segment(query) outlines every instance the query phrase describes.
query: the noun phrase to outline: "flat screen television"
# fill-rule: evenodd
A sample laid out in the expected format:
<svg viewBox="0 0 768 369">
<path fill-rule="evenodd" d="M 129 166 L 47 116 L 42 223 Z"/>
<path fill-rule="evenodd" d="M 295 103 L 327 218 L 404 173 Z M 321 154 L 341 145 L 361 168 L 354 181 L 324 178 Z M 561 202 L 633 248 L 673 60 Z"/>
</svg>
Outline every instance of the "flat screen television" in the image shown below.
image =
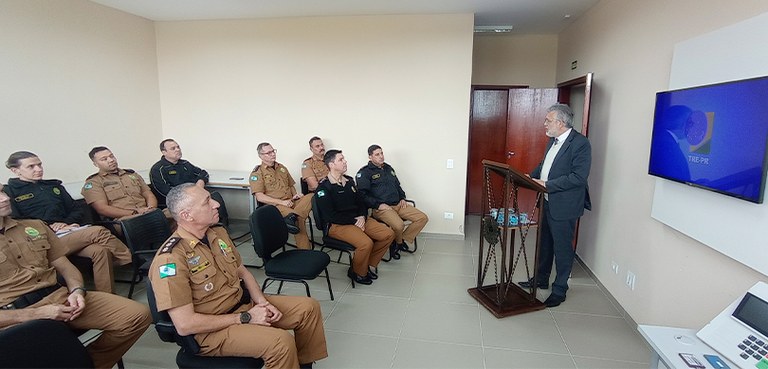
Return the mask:
<svg viewBox="0 0 768 369">
<path fill-rule="evenodd" d="M 657 92 L 648 174 L 756 203 L 762 203 L 766 172 L 766 147 L 768 143 L 768 76 L 669 91 Z"/>
</svg>

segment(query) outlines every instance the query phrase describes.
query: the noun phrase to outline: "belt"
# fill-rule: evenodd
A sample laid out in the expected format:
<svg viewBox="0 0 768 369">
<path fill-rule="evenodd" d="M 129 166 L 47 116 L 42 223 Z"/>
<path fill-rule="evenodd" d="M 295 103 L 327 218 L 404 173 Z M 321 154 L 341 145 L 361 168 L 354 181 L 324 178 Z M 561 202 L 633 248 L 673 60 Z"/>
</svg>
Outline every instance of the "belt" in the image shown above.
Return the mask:
<svg viewBox="0 0 768 369">
<path fill-rule="evenodd" d="M 4 306 L 0 307 L 0 310 L 22 309 L 26 307 L 34 304 L 38 302 L 60 288 L 62 287 L 58 283 L 52 286 L 42 288 L 25 294 L 21 296 L 14 301 Z"/>
</svg>

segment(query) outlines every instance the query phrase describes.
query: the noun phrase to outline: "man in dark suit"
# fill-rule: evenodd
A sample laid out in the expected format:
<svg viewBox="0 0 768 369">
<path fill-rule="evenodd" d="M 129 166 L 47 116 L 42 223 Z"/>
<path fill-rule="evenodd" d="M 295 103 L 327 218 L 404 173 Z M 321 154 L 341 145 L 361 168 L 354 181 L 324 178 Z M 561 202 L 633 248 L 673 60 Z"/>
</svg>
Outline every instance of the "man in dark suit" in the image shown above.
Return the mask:
<svg viewBox="0 0 768 369">
<path fill-rule="evenodd" d="M 555 307 L 565 301 L 569 278 L 575 255 L 572 243 L 578 218 L 583 214 L 584 209 L 592 210 L 588 192 L 588 179 L 591 163 L 591 145 L 587 138 L 572 128 L 573 113 L 570 107 L 564 104 L 556 104 L 548 108 L 545 121 L 546 135 L 550 138 L 545 156 L 541 163 L 531 172 L 530 177 L 547 189 L 544 202 L 540 227 L 541 239 L 538 272 L 534 279 L 518 283 L 525 288 L 530 288 L 533 283 L 537 283 L 538 288 L 545 289 L 549 288 L 549 279 L 552 269 L 553 259 L 556 267 L 556 276 L 552 286 L 552 293 L 544 302 L 547 307 Z"/>
</svg>

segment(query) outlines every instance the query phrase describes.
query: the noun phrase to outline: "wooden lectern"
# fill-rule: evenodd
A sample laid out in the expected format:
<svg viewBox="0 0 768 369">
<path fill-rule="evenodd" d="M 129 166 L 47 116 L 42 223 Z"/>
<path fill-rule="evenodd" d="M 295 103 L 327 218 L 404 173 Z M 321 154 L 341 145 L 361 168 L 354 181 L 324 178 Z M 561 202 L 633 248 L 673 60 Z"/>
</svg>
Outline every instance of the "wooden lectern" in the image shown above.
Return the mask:
<svg viewBox="0 0 768 369">
<path fill-rule="evenodd" d="M 541 211 L 535 211 L 542 208 L 546 188 L 529 177 L 504 163 L 483 160 L 485 183 L 483 194 L 483 208 L 479 246 L 476 287 L 468 289 L 469 294 L 484 306 L 496 317 L 500 318 L 543 309 L 545 304 L 536 299 L 537 283 L 533 283 L 531 289 L 526 290 L 517 285 L 512 279 L 522 256 L 528 281 L 537 275 L 540 240 L 539 232 L 537 232 L 532 274 L 526 251 L 525 238 L 530 227 L 540 224 Z M 511 226 L 507 220 L 511 214 L 520 214 L 518 203 L 518 189 L 532 190 L 536 197 L 535 206 L 530 213 L 529 223 L 520 222 Z M 503 224 L 498 224 L 496 219 L 488 216 L 496 198 L 501 198 L 498 208 L 504 208 Z M 495 279 L 492 284 L 484 285 L 484 280 L 492 269 Z M 520 231 L 521 243 L 519 249 L 515 250 L 515 231 Z M 500 183 L 499 179 L 503 180 L 501 193 L 495 193 L 492 183 Z M 497 253 L 502 254 L 499 260 Z"/>
</svg>

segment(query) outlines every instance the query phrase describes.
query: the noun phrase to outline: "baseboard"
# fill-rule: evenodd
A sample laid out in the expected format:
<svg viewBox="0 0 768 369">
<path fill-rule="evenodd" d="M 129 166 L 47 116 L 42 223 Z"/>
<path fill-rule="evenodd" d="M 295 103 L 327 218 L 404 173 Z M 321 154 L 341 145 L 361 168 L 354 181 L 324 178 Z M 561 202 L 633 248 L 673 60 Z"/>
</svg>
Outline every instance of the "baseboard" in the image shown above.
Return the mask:
<svg viewBox="0 0 768 369">
<path fill-rule="evenodd" d="M 639 325 L 634 320 L 627 312 L 623 307 L 607 289 L 591 270 L 583 261 L 577 254 L 576 257 L 580 264 L 584 269 L 596 283 L 597 285 L 619 311 L 619 312 L 624 320 L 633 327 L 637 327 Z"/>
<path fill-rule="evenodd" d="M 465 239 L 465 235 L 461 234 L 449 234 L 439 233 L 421 232 L 419 235 L 420 237 L 437 239 L 450 240 L 463 240 Z"/>
</svg>

